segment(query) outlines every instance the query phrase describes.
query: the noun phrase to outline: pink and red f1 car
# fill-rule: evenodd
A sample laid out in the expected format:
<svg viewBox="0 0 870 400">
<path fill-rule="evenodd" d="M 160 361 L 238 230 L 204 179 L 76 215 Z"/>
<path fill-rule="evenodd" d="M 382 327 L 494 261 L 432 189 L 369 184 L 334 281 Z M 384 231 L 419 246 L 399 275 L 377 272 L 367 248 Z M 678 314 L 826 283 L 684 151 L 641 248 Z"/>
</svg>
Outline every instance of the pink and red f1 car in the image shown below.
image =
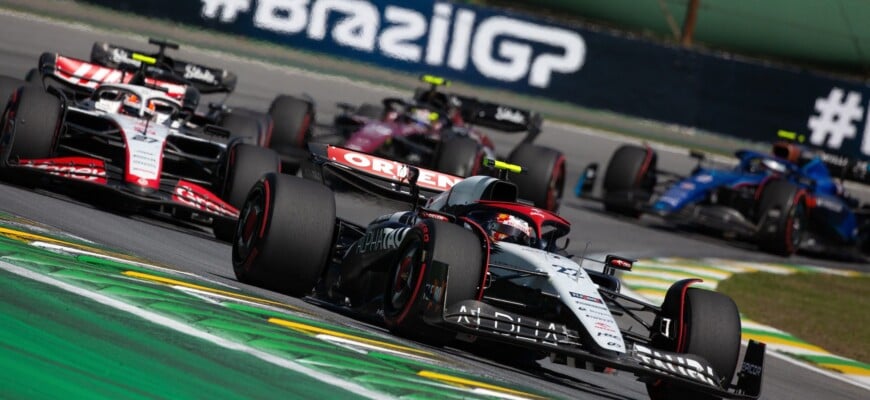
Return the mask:
<svg viewBox="0 0 870 400">
<path fill-rule="evenodd" d="M 494 170 L 484 167 L 481 162 L 485 158 L 496 159 L 496 151 L 493 142 L 479 127 L 514 133 L 526 132 L 526 136 L 507 156 L 508 162 L 528 166 L 525 173 L 514 177 L 522 199 L 532 202 L 538 207 L 553 211 L 558 209 L 564 188 L 565 156 L 555 149 L 532 144 L 541 131 L 542 119 L 539 114 L 510 106 L 483 101 L 470 97 L 441 92 L 437 89 L 450 83 L 445 79 L 424 74 L 422 79 L 430 87 L 417 89 L 413 99 L 386 98 L 382 105 L 364 104 L 358 107 L 341 103 L 346 112 L 335 119 L 335 127 L 345 138 L 344 147 L 463 177 L 479 174 L 497 174 Z"/>
<path fill-rule="evenodd" d="M 632 260 L 612 255 L 601 261 L 566 255 L 569 222 L 549 211 L 518 201 L 518 189 L 514 183 L 489 176 L 459 177 L 407 165 L 348 149 L 324 145 L 312 145 L 313 159 L 302 172 L 322 182 L 268 173 L 252 188 L 242 209 L 233 244 L 232 263 L 238 280 L 299 297 L 306 296 L 319 304 L 383 322 L 395 333 L 437 345 L 468 339 L 503 343 L 503 353 L 549 355 L 554 362 L 601 371 L 609 367 L 631 372 L 646 384 L 652 399 L 758 398 L 760 391 L 765 344 L 750 341 L 743 362 L 739 364 L 741 325 L 736 304 L 724 294 L 690 287 L 697 279 L 674 283 L 660 308 L 622 294 L 615 270 L 631 270 Z M 377 217 L 365 227 L 336 216 L 334 193 L 326 185 L 340 184 L 408 203 L 411 209 Z M 523 168 L 494 162 L 489 165 L 515 171 Z"/>
</svg>

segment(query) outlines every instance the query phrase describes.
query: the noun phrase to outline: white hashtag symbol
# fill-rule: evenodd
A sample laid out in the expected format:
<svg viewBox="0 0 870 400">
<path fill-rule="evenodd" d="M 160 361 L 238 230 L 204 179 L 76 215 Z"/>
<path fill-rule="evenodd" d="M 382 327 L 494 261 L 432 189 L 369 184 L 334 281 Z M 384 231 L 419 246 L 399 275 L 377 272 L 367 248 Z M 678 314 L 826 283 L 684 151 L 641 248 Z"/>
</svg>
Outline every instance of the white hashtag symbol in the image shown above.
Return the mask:
<svg viewBox="0 0 870 400">
<path fill-rule="evenodd" d="M 852 122 L 860 120 L 862 116 L 861 99 L 861 93 L 850 91 L 847 97 L 842 89 L 834 87 L 827 98 L 817 98 L 815 104 L 815 110 L 819 113 L 809 118 L 808 125 L 811 130 L 810 142 L 817 146 L 825 145 L 826 139 L 828 148 L 839 149 L 845 138 L 854 138 L 856 134 L 856 129 Z"/>
</svg>

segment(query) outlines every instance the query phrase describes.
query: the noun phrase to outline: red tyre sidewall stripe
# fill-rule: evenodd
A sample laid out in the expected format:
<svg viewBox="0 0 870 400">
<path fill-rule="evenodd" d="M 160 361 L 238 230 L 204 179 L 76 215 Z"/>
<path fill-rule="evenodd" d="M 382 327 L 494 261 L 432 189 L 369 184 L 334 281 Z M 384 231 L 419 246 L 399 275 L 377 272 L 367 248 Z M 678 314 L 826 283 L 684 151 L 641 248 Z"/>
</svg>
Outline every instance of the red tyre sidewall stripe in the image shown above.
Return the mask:
<svg viewBox="0 0 870 400">
<path fill-rule="evenodd" d="M 636 178 L 635 183 L 636 185 L 640 183 L 643 177 L 647 172 L 650 166 L 654 153 L 652 149 L 648 146 L 645 147 L 646 152 L 646 156 Z"/>
<path fill-rule="evenodd" d="M 680 321 L 678 321 L 679 331 L 677 338 L 676 352 L 685 352 L 685 348 L 687 345 L 685 337 L 686 335 L 686 314 L 685 316 L 687 290 L 693 283 L 702 282 L 702 279 L 690 279 L 683 287 L 680 294 L 680 313 L 679 311 Z"/>
<path fill-rule="evenodd" d="M 264 238 L 266 229 L 269 223 L 269 219 L 271 212 L 271 189 L 270 185 L 269 178 L 261 180 L 264 191 L 264 207 L 261 228 L 260 226 L 259 239 L 261 240 Z"/>
<path fill-rule="evenodd" d="M 555 164 L 552 172 L 551 179 L 551 184 L 554 180 L 558 181 L 556 178 L 562 177 L 564 169 L 565 159 L 564 155 L 560 155 Z M 547 201 L 547 206 L 549 211 L 555 211 L 556 205 L 556 197 L 554 193 L 550 191 L 548 186 Z M 558 191 L 558 188 L 555 189 Z"/>
</svg>

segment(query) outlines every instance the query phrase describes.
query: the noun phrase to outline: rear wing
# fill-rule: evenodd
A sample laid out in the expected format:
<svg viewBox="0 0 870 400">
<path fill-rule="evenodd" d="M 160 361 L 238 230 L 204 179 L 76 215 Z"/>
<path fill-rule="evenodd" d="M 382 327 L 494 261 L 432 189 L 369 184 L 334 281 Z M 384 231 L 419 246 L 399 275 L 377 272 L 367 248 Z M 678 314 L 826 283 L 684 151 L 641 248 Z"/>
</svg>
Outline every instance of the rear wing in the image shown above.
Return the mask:
<svg viewBox="0 0 870 400">
<path fill-rule="evenodd" d="M 416 184 L 419 190 L 418 194 L 412 193 L 408 180 L 409 168 L 407 164 L 340 147 L 318 143 L 310 143 L 309 147 L 312 163 L 303 166 L 302 174 L 307 178 L 320 180 L 329 186 L 351 186 L 363 191 L 394 200 L 419 203 L 437 194 L 450 189 L 464 178 L 423 168 L 416 168 L 419 172 Z"/>
<path fill-rule="evenodd" d="M 468 123 L 510 133 L 528 132 L 524 142 L 529 143 L 533 141 L 541 131 L 543 119 L 539 113 L 498 103 L 488 102 L 465 96 L 453 95 L 454 99 L 458 102 L 463 119 Z"/>
<path fill-rule="evenodd" d="M 227 70 L 203 65 L 170 57 L 164 54 L 164 48 L 178 49 L 178 45 L 151 39 L 149 43 L 157 45 L 161 48 L 156 52 L 143 52 L 116 45 L 103 42 L 94 42 L 91 53 L 91 62 L 106 67 L 134 73 L 140 68 L 141 62 L 133 58 L 134 54 L 146 55 L 156 60 L 155 68 L 157 73 L 177 82 L 194 86 L 202 93 L 206 94 L 215 93 L 231 93 L 235 89 L 237 82 L 237 75 Z"/>
<path fill-rule="evenodd" d="M 50 78 L 64 85 L 64 88 L 73 93 L 75 97 L 86 96 L 93 92 L 99 85 L 107 83 L 128 83 L 135 77 L 135 72 L 131 72 L 120 69 L 109 68 L 77 59 L 60 55 L 56 53 L 44 53 L 40 56 L 38 69 L 43 79 Z M 187 86 L 182 84 L 150 77 L 145 77 L 145 84 L 165 90 L 169 96 L 180 101 L 184 98 Z"/>
</svg>

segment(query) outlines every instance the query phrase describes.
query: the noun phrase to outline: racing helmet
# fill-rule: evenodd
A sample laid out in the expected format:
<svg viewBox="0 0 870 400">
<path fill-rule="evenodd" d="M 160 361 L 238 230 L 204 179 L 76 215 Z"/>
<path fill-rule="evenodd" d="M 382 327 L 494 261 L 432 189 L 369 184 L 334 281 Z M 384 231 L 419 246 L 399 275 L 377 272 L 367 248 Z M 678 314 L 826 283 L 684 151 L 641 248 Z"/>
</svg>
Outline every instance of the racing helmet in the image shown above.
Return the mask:
<svg viewBox="0 0 870 400">
<path fill-rule="evenodd" d="M 424 127 L 432 127 L 439 117 L 438 113 L 430 111 L 429 109 L 417 107 L 410 110 L 409 114 L 412 120 L 417 124 Z"/>
<path fill-rule="evenodd" d="M 529 223 L 519 217 L 506 213 L 493 213 L 484 221 L 479 221 L 481 226 L 489 235 L 490 239 L 494 242 L 498 242 L 502 241 L 512 243 L 530 246 L 532 234 L 532 229 Z"/>
<path fill-rule="evenodd" d="M 120 111 L 121 113 L 129 115 L 137 116 L 139 115 L 142 103 L 142 99 L 137 95 L 132 93 L 128 93 L 123 96 Z M 152 115 L 155 111 L 156 107 L 152 101 L 148 101 L 147 107 L 143 109 L 148 115 Z"/>
<path fill-rule="evenodd" d="M 795 164 L 799 163 L 801 155 L 801 150 L 799 146 L 793 143 L 782 141 L 777 141 L 772 146 L 771 154 L 778 158 L 788 161 Z"/>
</svg>

